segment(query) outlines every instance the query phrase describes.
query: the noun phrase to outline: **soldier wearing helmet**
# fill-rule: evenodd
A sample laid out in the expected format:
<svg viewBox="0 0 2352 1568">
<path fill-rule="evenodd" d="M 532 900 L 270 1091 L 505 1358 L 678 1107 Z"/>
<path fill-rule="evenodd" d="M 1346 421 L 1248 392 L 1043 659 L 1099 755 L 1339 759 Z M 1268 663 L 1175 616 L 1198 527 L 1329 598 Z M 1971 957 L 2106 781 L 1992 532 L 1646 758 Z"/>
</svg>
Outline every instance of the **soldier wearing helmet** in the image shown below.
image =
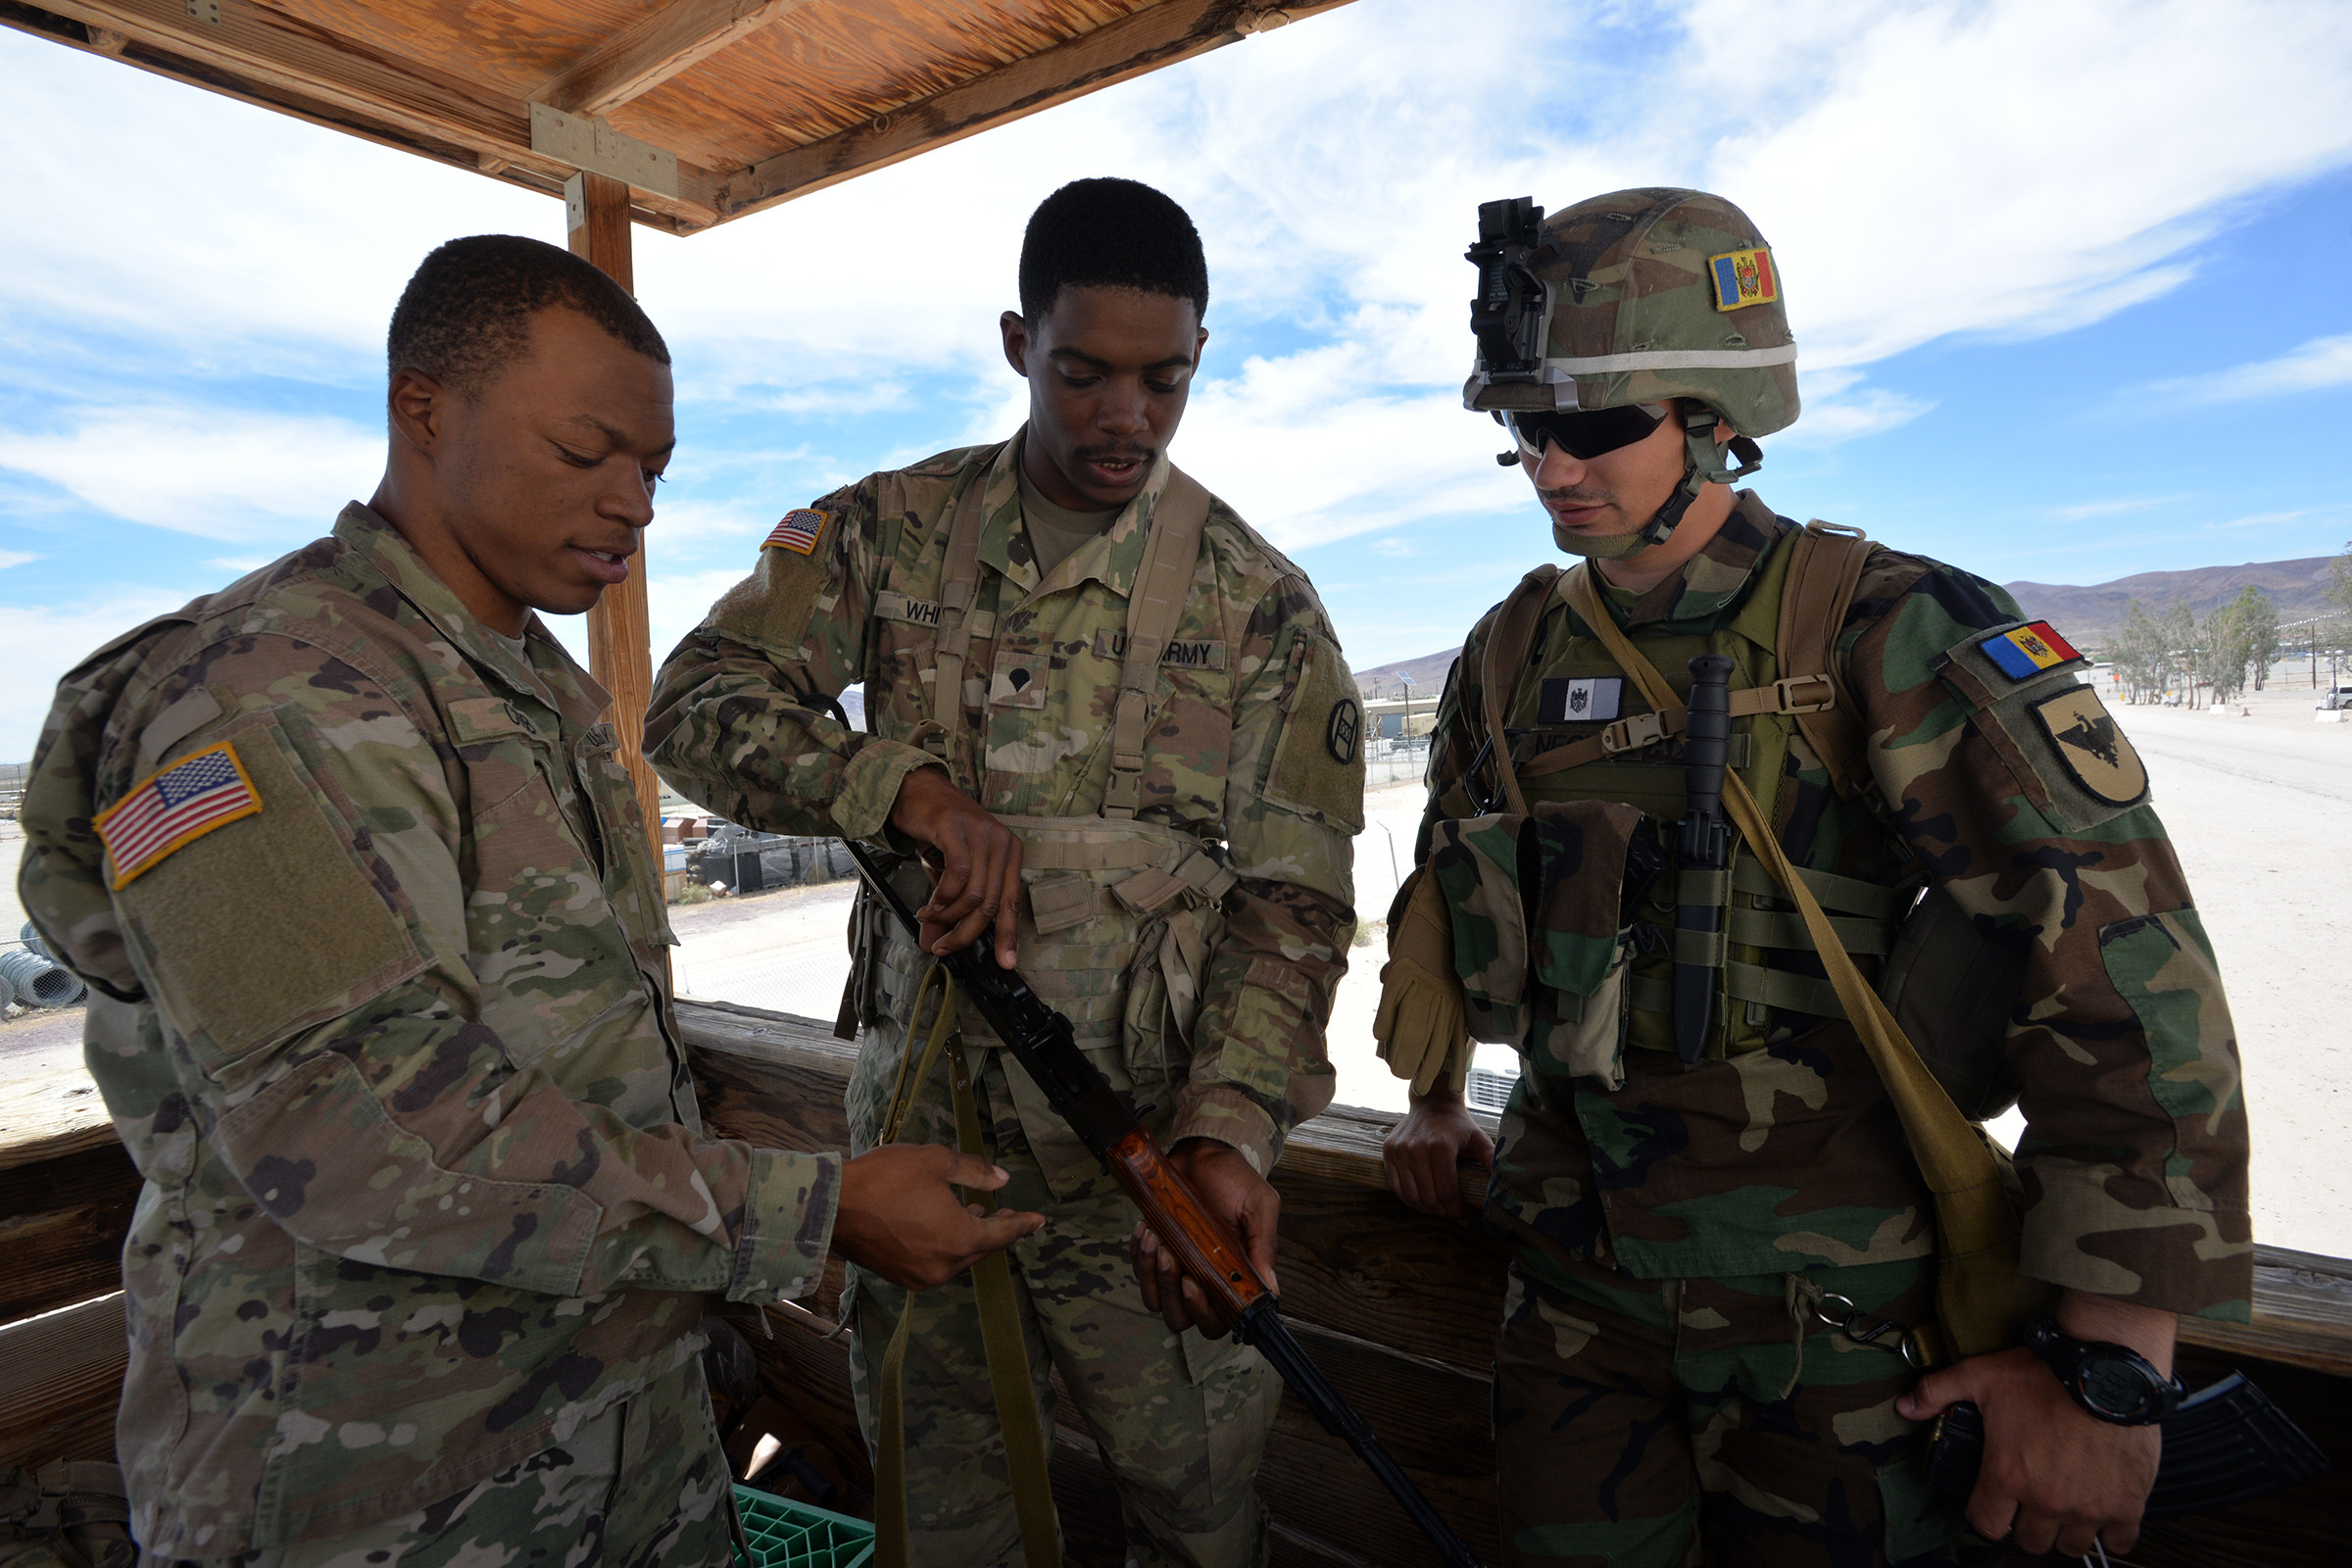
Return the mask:
<svg viewBox="0 0 2352 1568">
<path fill-rule="evenodd" d="M 1514 1247 L 1494 1375 L 1502 1542 L 1510 1562 L 1845 1564 L 1941 1556 L 1967 1527 L 2035 1551 L 2130 1547 L 2155 1468 L 2178 1314 L 2245 1320 L 2251 1292 L 2246 1126 L 2235 1044 L 2212 951 L 2132 753 L 2062 635 L 1975 575 L 1820 524 L 1799 525 L 1733 485 L 1800 408 L 1779 259 L 1740 208 L 1700 191 L 1648 187 L 1601 195 L 1547 218 L 1527 200 L 1482 208 L 1469 407 L 1504 422 L 1570 566 L 1540 566 L 1471 631 L 1442 702 L 1414 875 L 1396 897 L 1377 1033 L 1413 1104 L 1386 1147 L 1391 1185 L 1414 1207 L 1464 1219 L 1456 1160 L 1492 1166 L 1485 1216 Z M 1983 1408 L 1987 1460 L 1966 1507 L 1940 1501 L 1924 1479 L 1930 1421 L 1959 1399 Z M 1474 1038 L 1516 1046 L 1522 1071 L 1492 1142 L 1461 1096 Z M 2014 1202 L 1949 1173 L 1997 1166 L 1968 1126 L 2023 1102 Z M 2087 1399 L 2050 1374 L 2080 1341 L 2126 1348 L 2103 1361 L 2138 1402 Z"/>
</svg>

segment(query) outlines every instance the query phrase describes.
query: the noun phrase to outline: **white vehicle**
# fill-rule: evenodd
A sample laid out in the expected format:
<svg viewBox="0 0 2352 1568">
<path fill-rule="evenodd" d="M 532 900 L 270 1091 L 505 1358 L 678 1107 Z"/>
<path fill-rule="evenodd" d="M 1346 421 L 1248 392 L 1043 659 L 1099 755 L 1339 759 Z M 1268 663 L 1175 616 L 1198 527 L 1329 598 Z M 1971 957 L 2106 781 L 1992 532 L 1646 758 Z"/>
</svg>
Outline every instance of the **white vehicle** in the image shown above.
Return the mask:
<svg viewBox="0 0 2352 1568">
<path fill-rule="evenodd" d="M 2336 686 L 2321 694 L 2314 706 L 2317 710 L 2330 711 L 2352 710 L 2352 686 Z"/>
</svg>

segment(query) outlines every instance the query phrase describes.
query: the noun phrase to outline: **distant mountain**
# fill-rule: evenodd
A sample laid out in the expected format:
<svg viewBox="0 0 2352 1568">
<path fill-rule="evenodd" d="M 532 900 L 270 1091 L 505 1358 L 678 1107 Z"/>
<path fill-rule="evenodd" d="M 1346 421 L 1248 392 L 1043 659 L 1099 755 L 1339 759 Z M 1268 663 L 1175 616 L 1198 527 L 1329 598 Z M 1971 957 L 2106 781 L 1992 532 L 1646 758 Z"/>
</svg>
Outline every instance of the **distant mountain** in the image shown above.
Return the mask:
<svg viewBox="0 0 2352 1568">
<path fill-rule="evenodd" d="M 1460 651 L 1458 646 L 1447 651 L 1355 672 L 1359 691 L 1391 699 L 1404 695 L 1399 676 L 1410 676 L 1412 683 L 1411 692 L 1416 699 L 1426 697 L 1434 699 L 1442 693 L 1446 674 Z"/>
<path fill-rule="evenodd" d="M 2004 585 L 2029 616 L 2048 620 L 2073 641 L 2101 642 L 2122 626 L 2129 602 L 2135 598 L 2153 612 L 2180 601 L 2200 616 L 2237 597 L 2247 585 L 2271 598 L 2282 623 L 2331 613 L 2324 592 L 2330 573 L 2331 556 L 2288 561 L 2136 574 L 2094 586 L 2069 586 L 2021 581 Z"/>
<path fill-rule="evenodd" d="M 2235 598 L 2249 584 L 2267 595 L 2277 607 L 2281 623 L 2332 613 L 2325 593 L 2334 557 L 2318 557 L 2288 561 L 2140 573 L 2098 585 L 2079 586 L 2020 581 L 2004 584 L 2029 617 L 2048 620 L 2073 641 L 2096 645 L 2122 626 L 2129 603 L 2136 598 L 2151 611 L 2159 611 L 2178 600 L 2201 616 Z M 1399 695 L 1398 675 L 1411 675 L 1415 696 L 1438 693 L 1460 648 L 1356 672 L 1359 689 L 1392 697 Z"/>
</svg>

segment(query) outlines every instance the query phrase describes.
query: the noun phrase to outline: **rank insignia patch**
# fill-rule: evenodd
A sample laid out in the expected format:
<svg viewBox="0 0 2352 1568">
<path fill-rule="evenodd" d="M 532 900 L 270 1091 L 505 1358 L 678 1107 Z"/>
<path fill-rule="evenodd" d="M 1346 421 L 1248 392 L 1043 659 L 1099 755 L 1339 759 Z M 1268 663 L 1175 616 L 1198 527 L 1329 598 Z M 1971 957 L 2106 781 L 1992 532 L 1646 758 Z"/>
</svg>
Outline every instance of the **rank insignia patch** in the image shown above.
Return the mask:
<svg viewBox="0 0 2352 1568">
<path fill-rule="evenodd" d="M 112 888 L 120 890 L 177 850 L 217 828 L 263 810 L 263 806 L 230 743 L 222 742 L 193 754 L 153 775 L 94 820 L 113 866 Z"/>
<path fill-rule="evenodd" d="M 1542 682 L 1537 719 L 1539 723 L 1606 722 L 1618 718 L 1623 683 L 1621 677 L 1589 677 L 1585 678 L 1546 678 Z"/>
<path fill-rule="evenodd" d="M 2036 621 L 1987 638 L 1980 646 L 1988 659 L 2015 682 L 2063 664 L 2082 661 L 2082 656 L 2045 621 Z"/>
<path fill-rule="evenodd" d="M 1778 297 L 1777 279 L 1768 248 L 1759 247 L 1713 256 L 1708 260 L 1720 313 L 1776 301 Z"/>
<path fill-rule="evenodd" d="M 2051 739 L 2060 760 L 2088 793 L 2110 806 L 2131 806 L 2144 798 L 2149 784 L 2143 763 L 2093 689 L 2075 685 L 2032 706 L 2034 713 Z"/>
<path fill-rule="evenodd" d="M 781 548 L 806 556 L 813 553 L 827 520 L 826 514 L 816 510 L 803 509 L 787 513 L 763 542 L 762 548 Z"/>
</svg>

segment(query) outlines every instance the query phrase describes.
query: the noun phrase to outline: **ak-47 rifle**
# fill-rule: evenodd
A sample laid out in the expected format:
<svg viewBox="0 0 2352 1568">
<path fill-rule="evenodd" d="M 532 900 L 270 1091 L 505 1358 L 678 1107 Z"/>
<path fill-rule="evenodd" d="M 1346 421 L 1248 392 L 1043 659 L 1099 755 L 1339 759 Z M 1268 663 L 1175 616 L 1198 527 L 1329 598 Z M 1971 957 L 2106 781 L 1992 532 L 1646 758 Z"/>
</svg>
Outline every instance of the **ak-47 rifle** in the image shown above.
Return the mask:
<svg viewBox="0 0 2352 1568">
<path fill-rule="evenodd" d="M 998 965 L 986 934 L 967 948 L 940 958 L 951 977 L 1059 1114 L 1137 1203 L 1147 1223 L 1230 1324 L 1239 1340 L 1258 1349 L 1325 1428 L 1345 1441 L 1394 1494 L 1449 1568 L 1482 1568 L 1478 1559 L 1428 1503 L 1352 1406 L 1332 1387 L 1281 1320 L 1275 1299 L 1247 1257 L 1242 1242 L 1169 1163 L 1133 1109 L 1075 1045 L 1073 1026 L 1030 989 L 1015 971 Z M 917 918 L 860 843 L 844 841 L 871 889 L 912 936 L 920 937 Z"/>
</svg>

